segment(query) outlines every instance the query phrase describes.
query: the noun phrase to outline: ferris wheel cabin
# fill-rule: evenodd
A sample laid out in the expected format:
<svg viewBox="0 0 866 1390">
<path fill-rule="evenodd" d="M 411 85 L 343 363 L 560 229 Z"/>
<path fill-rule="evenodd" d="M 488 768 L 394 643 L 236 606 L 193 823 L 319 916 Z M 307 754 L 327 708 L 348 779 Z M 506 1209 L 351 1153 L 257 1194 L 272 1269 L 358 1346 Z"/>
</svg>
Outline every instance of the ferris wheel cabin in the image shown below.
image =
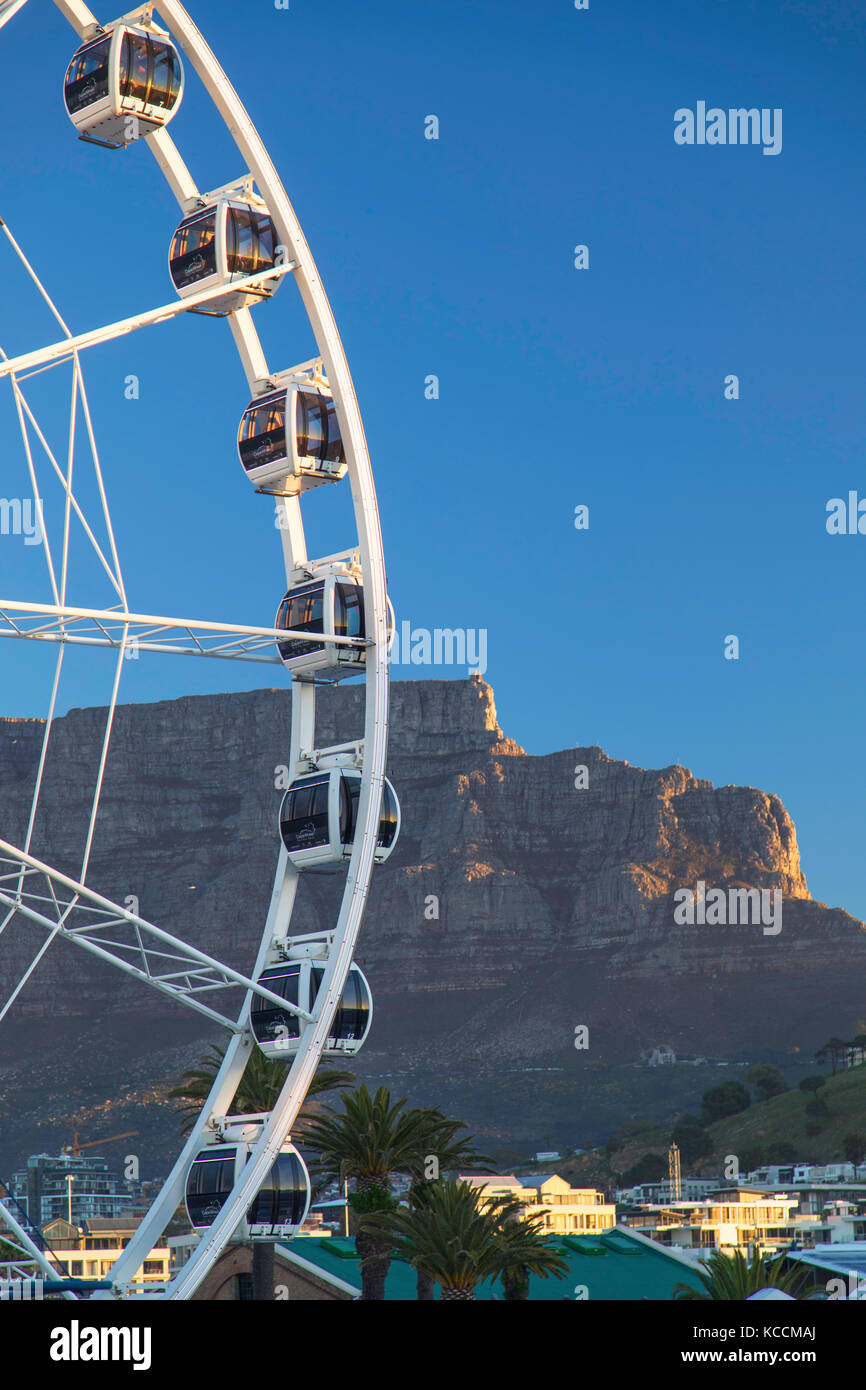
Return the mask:
<svg viewBox="0 0 866 1390">
<path fill-rule="evenodd" d="M 305 1221 L 310 1201 L 310 1182 L 308 1172 L 301 1156 L 291 1143 L 285 1143 L 269 1174 L 231 1240 L 240 1242 L 285 1240 L 293 1237 Z M 215 1143 L 201 1150 L 193 1162 L 187 1176 L 185 1195 L 186 1210 L 191 1224 L 196 1231 L 206 1231 L 217 1218 L 241 1175 L 251 1153 L 251 1145 L 246 1142 L 233 1143 Z"/>
<path fill-rule="evenodd" d="M 351 855 L 355 833 L 361 784 L 361 772 L 355 769 L 338 767 L 305 775 L 294 780 L 286 791 L 280 810 L 280 834 L 290 860 L 298 869 L 309 868 L 329 871 L 342 865 Z M 379 826 L 373 861 L 378 864 L 385 862 L 392 852 L 399 835 L 401 816 L 397 796 L 391 783 L 384 779 Z"/>
<path fill-rule="evenodd" d="M 183 70 L 178 52 L 167 36 L 121 24 L 91 39 L 77 50 L 67 70 L 64 83 L 64 98 L 68 113 L 82 139 L 114 148 L 121 148 L 167 124 L 179 107 L 183 92 Z"/>
<path fill-rule="evenodd" d="M 288 671 L 296 678 L 308 677 L 333 682 L 364 672 L 367 650 L 362 646 L 351 646 L 327 640 L 332 636 L 365 638 L 365 623 L 363 586 L 352 578 L 329 576 L 303 583 L 289 590 L 281 604 L 275 620 L 275 627 L 280 630 L 309 634 L 308 638 L 291 638 L 277 644 L 279 654 Z"/>
<path fill-rule="evenodd" d="M 372 1022 L 372 997 L 369 983 L 360 968 L 352 963 L 322 1055 L 336 1057 L 354 1055 L 366 1041 Z M 256 995 L 252 1006 L 251 1025 L 260 1049 L 270 1058 L 288 1060 L 299 1050 L 301 1020 L 292 1012 L 280 1009 L 270 1001 Z M 324 964 L 310 960 L 299 961 L 289 960 L 265 971 L 257 982 L 290 1003 L 310 1012 L 317 997 L 324 974 Z"/>
<path fill-rule="evenodd" d="M 242 290 L 230 290 L 231 282 L 274 268 L 277 263 L 278 244 L 275 226 L 265 206 L 227 197 L 219 197 L 184 218 L 174 234 L 169 253 L 169 267 L 172 280 L 179 295 L 183 298 L 199 292 L 225 286 L 228 292 L 213 299 L 197 312 L 223 316 L 271 297 L 279 283 L 279 277 Z"/>
<path fill-rule="evenodd" d="M 238 451 L 241 462 L 250 480 L 260 487 L 279 486 L 282 491 L 294 495 L 325 483 L 341 481 L 347 470 L 343 441 L 332 396 L 325 387 L 291 385 L 259 397 L 250 403 L 243 416 L 238 435 Z"/>
</svg>

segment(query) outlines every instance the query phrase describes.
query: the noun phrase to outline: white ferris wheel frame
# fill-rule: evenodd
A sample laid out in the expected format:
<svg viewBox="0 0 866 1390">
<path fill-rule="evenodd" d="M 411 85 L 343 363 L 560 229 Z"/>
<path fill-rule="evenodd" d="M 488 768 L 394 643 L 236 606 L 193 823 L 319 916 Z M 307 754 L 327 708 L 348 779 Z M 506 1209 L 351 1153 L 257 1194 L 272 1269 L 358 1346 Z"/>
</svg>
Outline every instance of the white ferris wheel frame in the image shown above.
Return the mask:
<svg viewBox="0 0 866 1390">
<path fill-rule="evenodd" d="M 356 832 L 336 926 L 330 934 L 323 981 L 311 1014 L 301 1012 L 301 1042 L 276 1105 L 264 1122 L 240 1179 L 186 1265 L 164 1289 L 134 1291 L 171 1300 L 188 1299 L 212 1268 L 265 1179 L 295 1121 L 323 1051 L 351 965 L 372 877 L 387 752 L 389 687 L 386 573 L 374 480 L 358 402 L 335 319 L 300 224 L 262 140 L 211 48 L 179 0 L 156 0 L 110 22 L 150 23 L 156 10 L 203 83 L 267 206 L 289 259 L 278 270 L 294 275 L 332 392 L 345 449 L 364 583 L 366 668 L 362 777 Z M 275 998 L 257 983 L 271 948 L 287 939 L 300 875 L 281 847 L 269 908 L 254 968 L 244 977 L 93 891 L 84 882 L 93 824 L 80 881 L 68 877 L 0 840 L 0 909 L 9 909 L 0 930 L 17 912 L 49 933 L 26 978 L 59 934 L 219 1021 L 230 1031 L 225 1055 L 210 1094 L 169 1177 L 112 1272 L 113 1289 L 93 1297 L 120 1297 L 133 1291 L 133 1279 L 183 1198 L 187 1172 L 205 1137 L 226 1114 L 256 1042 L 249 1026 L 253 993 Z M 143 649 L 245 660 L 279 661 L 265 650 L 282 632 L 131 613 L 122 586 L 117 586 L 121 604 L 116 610 L 72 609 L 56 588 L 54 606 L 0 600 L 0 636 L 115 647 L 121 656 L 133 640 Z M 78 353 L 90 345 L 162 321 L 209 297 L 204 293 L 75 338 L 54 310 L 66 336 L 62 343 L 0 364 L 0 376 L 10 376 L 17 393 L 19 376 L 68 359 L 80 377 Z M 166 128 L 143 136 L 184 214 L 195 204 L 200 192 Z M 293 680 L 289 767 L 296 770 L 315 747 L 315 684 Z M 230 314 L 228 320 L 251 395 L 272 377 L 248 308 Z M 276 498 L 288 582 L 308 559 L 298 496 Z M 244 1003 L 236 1020 L 220 1014 L 194 997 L 203 991 L 244 986 Z M 100 32 L 96 17 L 81 0 L 53 0 L 82 41 Z M 45 1273 L 51 1269 L 43 1254 L 0 1201 L 0 1212 L 17 1243 Z M 0 0 L 0 30 L 28 1 Z M 131 932 L 131 941 L 113 941 L 103 934 Z M 40 894 L 24 894 L 23 884 L 41 886 Z"/>
</svg>

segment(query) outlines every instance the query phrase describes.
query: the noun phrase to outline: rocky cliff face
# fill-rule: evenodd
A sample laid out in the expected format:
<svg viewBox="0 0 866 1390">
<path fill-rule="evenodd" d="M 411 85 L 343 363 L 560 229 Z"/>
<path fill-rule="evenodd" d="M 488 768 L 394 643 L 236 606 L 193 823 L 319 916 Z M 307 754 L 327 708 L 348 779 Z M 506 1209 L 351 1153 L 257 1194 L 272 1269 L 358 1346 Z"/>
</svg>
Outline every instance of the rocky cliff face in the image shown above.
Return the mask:
<svg viewBox="0 0 866 1390">
<path fill-rule="evenodd" d="M 862 1015 L 866 933 L 861 922 L 809 899 L 793 825 L 778 797 L 750 788 L 713 786 L 680 766 L 648 771 L 609 759 L 597 746 L 530 757 L 499 729 L 490 686 L 473 680 L 395 682 L 389 774 L 401 799 L 404 826 L 397 850 L 376 875 L 358 956 L 373 984 L 376 1010 L 373 1035 L 358 1063 L 362 1076 L 399 1076 L 417 1100 L 452 1101 L 469 1122 L 505 1133 L 604 1125 L 619 1104 L 605 1069 L 627 1066 L 654 1043 L 721 1059 L 808 1055 L 829 1035 L 853 1030 Z M 88 883 L 116 901 L 135 894 L 143 915 L 240 968 L 250 968 L 267 907 L 277 852 L 275 771 L 287 758 L 290 697 L 285 691 L 257 691 L 118 709 Z M 19 1054 L 7 1076 L 35 1081 L 42 1056 L 56 1064 L 64 1036 L 89 1038 L 92 1077 L 112 1071 L 104 1039 L 115 1038 L 124 1071 L 147 1083 L 149 1048 L 184 1047 L 197 1046 L 179 1008 L 60 941 L 51 948 L 17 1004 L 18 1032 L 0 1026 L 0 1055 Z M 37 856 L 78 875 L 105 712 L 75 709 L 54 727 L 33 851 Z M 673 893 L 701 880 L 710 886 L 783 890 L 782 930 L 772 936 L 756 925 L 677 925 Z M 0 730 L 0 838 L 22 844 L 43 729 L 37 720 L 1 720 Z M 318 742 L 340 741 L 362 728 L 362 690 L 347 686 L 320 696 Z M 335 882 L 306 876 L 293 925 L 300 931 L 332 925 L 340 887 Z M 19 920 L 0 940 L 0 982 L 21 970 L 45 937 Z M 589 1028 L 589 1047 L 575 1048 L 577 1026 Z M 24 1070 L 19 1048 L 26 1035 L 32 1061 Z M 542 1093 L 550 1101 L 543 1116 L 532 1109 Z M 526 1093 L 527 1071 L 541 1076 Z"/>
</svg>

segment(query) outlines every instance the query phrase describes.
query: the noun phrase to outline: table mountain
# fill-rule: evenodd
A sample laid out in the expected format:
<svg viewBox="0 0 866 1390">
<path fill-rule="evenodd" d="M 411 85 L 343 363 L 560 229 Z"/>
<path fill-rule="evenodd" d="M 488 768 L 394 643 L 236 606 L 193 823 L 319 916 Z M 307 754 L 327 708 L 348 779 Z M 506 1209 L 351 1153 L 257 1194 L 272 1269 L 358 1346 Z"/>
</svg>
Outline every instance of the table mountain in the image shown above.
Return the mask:
<svg viewBox="0 0 866 1390">
<path fill-rule="evenodd" d="M 415 1101 L 444 1104 L 481 1131 L 525 1142 L 553 1134 L 577 1144 L 645 1111 L 674 1113 L 719 1079 L 704 1066 L 648 1069 L 639 1060 L 661 1044 L 711 1063 L 808 1058 L 829 1035 L 856 1032 L 864 1008 L 864 923 L 809 898 L 793 825 L 778 796 L 748 787 L 714 787 L 679 765 L 649 771 L 610 758 L 597 746 L 531 756 L 499 729 L 491 687 L 477 678 L 394 683 L 389 773 L 402 803 L 403 826 L 398 848 L 376 875 L 357 957 L 372 982 L 376 1011 L 371 1039 L 358 1060 L 358 1074 L 409 1092 Z M 117 711 L 88 883 L 114 900 L 137 896 L 142 915 L 241 969 L 250 968 L 267 908 L 278 844 L 275 772 L 287 757 L 291 696 L 283 689 L 119 707 Z M 214 1036 L 209 1024 L 63 942 L 53 944 L 0 1031 L 0 1055 L 7 1059 L 5 1116 L 26 1115 L 26 1139 L 0 1139 L 0 1161 L 15 1148 L 18 1163 L 58 1120 L 99 1115 L 117 1130 L 138 1119 L 157 1158 L 175 1148 L 175 1122 L 156 1092 Z M 106 711 L 73 710 L 54 725 L 32 853 L 77 876 Z M 773 936 L 757 925 L 677 925 L 673 893 L 701 881 L 709 887 L 782 890 L 782 930 Z M 38 720 L 0 719 L 0 837 L 17 844 L 24 840 L 43 727 Z M 319 746 L 358 735 L 363 725 L 363 688 L 349 685 L 319 693 Z M 333 925 L 340 881 L 306 875 L 293 924 L 299 932 Z M 0 941 L 0 982 L 21 971 L 45 938 L 41 929 L 18 920 Z M 71 1057 L 86 1075 L 73 1086 Z"/>
</svg>

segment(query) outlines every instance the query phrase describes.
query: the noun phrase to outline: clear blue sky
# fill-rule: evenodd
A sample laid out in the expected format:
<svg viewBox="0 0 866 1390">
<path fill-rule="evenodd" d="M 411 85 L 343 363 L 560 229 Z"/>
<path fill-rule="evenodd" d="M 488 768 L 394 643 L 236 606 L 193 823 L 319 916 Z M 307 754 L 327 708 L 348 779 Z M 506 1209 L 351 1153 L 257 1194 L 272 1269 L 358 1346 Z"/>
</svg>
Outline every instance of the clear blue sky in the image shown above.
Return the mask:
<svg viewBox="0 0 866 1390">
<path fill-rule="evenodd" d="M 582 13 L 568 0 L 416 4 L 297 0 L 284 12 L 264 0 L 211 0 L 190 5 L 263 133 L 308 236 L 347 346 L 372 450 L 395 609 L 414 625 L 488 629 L 488 671 L 504 729 L 534 753 L 591 743 L 643 767 L 681 762 L 717 784 L 746 783 L 780 794 L 796 822 L 807 879 L 816 897 L 866 915 L 863 705 L 865 536 L 828 536 L 826 501 L 866 487 L 864 460 L 864 88 L 866 11 L 862 5 L 785 0 L 595 1 Z M 233 452 L 246 391 L 225 324 L 191 316 L 89 354 L 85 363 L 132 606 L 140 610 L 270 624 L 282 589 L 281 555 L 268 503 L 252 493 Z M 48 0 L 33 0 L 0 36 L 5 132 L 0 212 L 28 251 L 76 332 L 173 298 L 165 258 L 177 211 L 145 148 L 117 155 L 78 143 L 61 103 L 61 80 L 75 41 Z M 144 658 L 127 666 L 120 698 L 137 701 L 279 682 L 279 670 Z M 674 144 L 674 110 L 697 105 L 783 109 L 783 151 Z M 241 173 L 237 155 L 189 73 L 186 99 L 171 129 L 202 188 Z M 3 246 L 0 344 L 12 354 L 57 336 Z M 0 713 L 44 714 L 53 652 L 5 643 Z M 275 369 L 310 357 L 313 345 L 290 284 L 256 318 Z M 0 594 L 47 597 L 41 552 L 7 537 L 0 542 Z M 327 496 L 305 505 L 312 554 L 353 541 L 345 497 Z M 110 661 L 71 656 L 61 707 L 105 702 Z M 0 392 L 3 496 L 28 491 L 8 387 Z M 107 602 L 105 587 L 82 560 L 69 594 L 82 605 Z M 63 437 L 53 372 L 32 390 Z M 140 376 L 140 401 L 123 399 L 126 374 Z M 590 246 L 590 269 L 573 269 L 575 244 Z M 740 637 L 740 661 L 723 659 L 726 634 Z M 589 531 L 573 529 L 576 504 L 590 506 Z M 424 400 L 424 377 L 439 375 L 441 399 Z M 740 400 L 723 399 L 726 374 L 739 375 Z M 426 115 L 440 117 L 440 140 L 424 140 Z M 45 486 L 49 527 L 59 516 L 56 492 Z M 456 674 L 409 667 L 395 676 Z"/>
</svg>

